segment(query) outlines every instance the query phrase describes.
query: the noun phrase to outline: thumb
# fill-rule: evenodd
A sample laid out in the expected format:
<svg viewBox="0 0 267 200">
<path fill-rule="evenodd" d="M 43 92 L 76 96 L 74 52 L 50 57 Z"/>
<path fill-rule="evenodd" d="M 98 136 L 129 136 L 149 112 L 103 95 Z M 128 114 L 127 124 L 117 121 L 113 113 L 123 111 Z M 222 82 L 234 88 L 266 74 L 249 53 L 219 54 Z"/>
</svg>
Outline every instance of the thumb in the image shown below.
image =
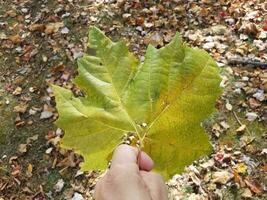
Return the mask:
<svg viewBox="0 0 267 200">
<path fill-rule="evenodd" d="M 138 149 L 135 147 L 123 144 L 123 145 L 118 146 L 114 152 L 111 165 L 111 170 L 114 166 L 119 165 L 124 165 L 135 164 L 140 168 L 138 169 L 148 171 L 152 170 L 153 166 L 153 161 L 145 152 L 141 152 L 139 153 Z M 139 162 L 138 160 L 139 158 Z"/>
</svg>

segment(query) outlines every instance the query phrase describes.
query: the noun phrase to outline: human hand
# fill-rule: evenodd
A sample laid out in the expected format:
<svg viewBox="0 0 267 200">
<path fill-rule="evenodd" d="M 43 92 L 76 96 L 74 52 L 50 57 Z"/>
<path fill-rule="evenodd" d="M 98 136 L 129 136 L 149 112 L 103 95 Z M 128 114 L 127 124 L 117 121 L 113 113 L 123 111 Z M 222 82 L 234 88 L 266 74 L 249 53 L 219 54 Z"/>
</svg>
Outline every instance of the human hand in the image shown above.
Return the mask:
<svg viewBox="0 0 267 200">
<path fill-rule="evenodd" d="M 98 200 L 167 200 L 167 192 L 166 187 L 162 178 L 158 173 L 151 172 L 153 166 L 153 162 L 151 158 L 144 152 L 138 153 L 138 149 L 127 145 L 120 145 L 114 152 L 110 169 L 103 178 L 99 180 L 96 186 L 95 191 L 95 199 Z"/>
</svg>

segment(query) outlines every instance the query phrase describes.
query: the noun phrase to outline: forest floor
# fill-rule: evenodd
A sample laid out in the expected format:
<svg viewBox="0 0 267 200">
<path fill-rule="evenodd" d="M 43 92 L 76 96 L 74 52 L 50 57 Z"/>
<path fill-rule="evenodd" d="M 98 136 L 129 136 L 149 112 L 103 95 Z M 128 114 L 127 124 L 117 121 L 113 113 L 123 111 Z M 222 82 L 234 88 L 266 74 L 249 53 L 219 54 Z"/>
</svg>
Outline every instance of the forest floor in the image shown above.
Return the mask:
<svg viewBox="0 0 267 200">
<path fill-rule="evenodd" d="M 233 60 L 267 63 L 267 3 L 263 0 L 242 1 L 238 0 L 195 0 L 189 1 L 175 0 L 171 1 L 81 0 L 0 0 L 0 196 L 0 200 L 15 199 L 32 199 L 36 200 L 55 199 L 70 199 L 75 200 L 92 199 L 93 188 L 101 172 L 92 172 L 82 173 L 79 169 L 79 163 L 83 161 L 80 156 L 60 148 L 58 144 L 64 132 L 52 123 L 58 116 L 55 106 L 54 98 L 49 83 L 61 85 L 72 89 L 71 79 L 76 75 L 76 59 L 87 51 L 87 34 L 89 25 L 96 25 L 114 40 L 125 39 L 131 51 L 142 59 L 148 44 L 160 47 L 168 43 L 178 30 L 189 45 L 204 48 L 217 62 L 221 69 L 223 94 L 217 103 L 218 112 L 203 123 L 211 139 L 214 149 L 212 154 L 195 162 L 184 170 L 183 174 L 175 175 L 168 183 L 170 199 L 188 199 L 192 200 L 217 199 L 266 199 L 267 167 L 267 93 L 267 68 L 252 65 L 234 64 Z"/>
</svg>

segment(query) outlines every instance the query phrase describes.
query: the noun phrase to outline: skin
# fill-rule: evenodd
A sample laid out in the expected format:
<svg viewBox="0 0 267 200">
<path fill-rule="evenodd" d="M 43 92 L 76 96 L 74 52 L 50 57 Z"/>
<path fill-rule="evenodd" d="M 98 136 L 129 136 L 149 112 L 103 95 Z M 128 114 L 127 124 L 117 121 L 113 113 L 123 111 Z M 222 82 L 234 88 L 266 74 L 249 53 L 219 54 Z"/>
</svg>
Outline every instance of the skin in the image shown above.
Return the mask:
<svg viewBox="0 0 267 200">
<path fill-rule="evenodd" d="M 167 200 L 167 190 L 163 180 L 161 176 L 157 173 L 151 171 L 153 167 L 153 162 L 151 158 L 144 152 L 138 153 L 138 149 L 127 145 L 119 145 L 113 154 L 112 163 L 110 169 L 103 178 L 99 180 L 96 186 L 95 191 L 95 199 L 98 200 Z"/>
</svg>

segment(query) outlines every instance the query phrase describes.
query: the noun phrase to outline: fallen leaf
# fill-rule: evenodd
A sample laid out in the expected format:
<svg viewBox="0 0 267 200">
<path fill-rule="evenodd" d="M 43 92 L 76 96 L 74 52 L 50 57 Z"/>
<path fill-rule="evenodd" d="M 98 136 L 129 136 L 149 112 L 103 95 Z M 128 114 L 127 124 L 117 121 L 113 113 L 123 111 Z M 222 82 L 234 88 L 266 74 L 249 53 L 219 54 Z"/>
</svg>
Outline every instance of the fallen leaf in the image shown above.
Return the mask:
<svg viewBox="0 0 267 200">
<path fill-rule="evenodd" d="M 29 30 L 32 32 L 36 31 L 43 32 L 45 29 L 45 25 L 43 24 L 33 24 L 29 26 Z"/>
<path fill-rule="evenodd" d="M 63 27 L 64 26 L 63 22 L 58 22 L 54 23 L 50 23 L 45 26 L 45 33 L 48 34 L 52 34 L 56 32 L 58 32 L 59 28 Z"/>
<path fill-rule="evenodd" d="M 246 185 L 250 188 L 250 190 L 257 194 L 261 194 L 263 193 L 263 189 L 259 182 L 257 180 L 249 178 L 246 178 L 245 181 Z"/>
<path fill-rule="evenodd" d="M 245 188 L 242 193 L 241 196 L 244 198 L 251 198 L 253 196 L 251 192 L 248 188 Z"/>
<path fill-rule="evenodd" d="M 253 109 L 260 107 L 261 105 L 256 99 L 252 98 L 251 98 L 247 101 L 249 102 L 249 106 Z"/>
<path fill-rule="evenodd" d="M 13 92 L 12 94 L 18 96 L 16 95 L 20 95 L 22 91 L 22 88 L 21 87 L 17 87 Z"/>
<path fill-rule="evenodd" d="M 19 37 L 21 36 L 17 34 L 15 35 L 9 36 L 8 39 L 14 44 L 20 44 L 22 41 L 21 37 Z"/>
<path fill-rule="evenodd" d="M 18 148 L 18 150 L 20 153 L 24 153 L 27 152 L 27 144 L 20 144 Z"/>
<path fill-rule="evenodd" d="M 216 183 L 225 184 L 229 181 L 234 177 L 233 174 L 227 171 L 216 171 L 218 172 L 214 172 L 214 174 L 212 176 L 213 180 L 212 178 L 212 182 Z"/>
<path fill-rule="evenodd" d="M 147 36 L 144 40 L 144 44 L 148 45 L 149 44 L 150 44 L 156 47 L 159 46 L 163 46 L 163 37 L 157 32 L 156 32 L 152 34 Z"/>
<path fill-rule="evenodd" d="M 17 113 L 25 113 L 28 107 L 28 105 L 24 103 L 20 103 L 20 104 L 14 107 L 13 111 Z"/>
<path fill-rule="evenodd" d="M 243 188 L 244 186 L 245 188 L 245 184 L 241 176 L 235 171 L 234 171 L 233 175 L 234 173 L 234 179 L 235 183 L 239 184 L 239 186 Z"/>
<path fill-rule="evenodd" d="M 235 168 L 234 169 L 237 173 L 242 174 L 246 173 L 247 169 L 247 165 L 244 163 L 239 163 L 233 167 Z"/>
<path fill-rule="evenodd" d="M 27 168 L 27 171 L 30 173 L 32 173 L 33 168 L 32 164 L 29 164 Z"/>
</svg>

